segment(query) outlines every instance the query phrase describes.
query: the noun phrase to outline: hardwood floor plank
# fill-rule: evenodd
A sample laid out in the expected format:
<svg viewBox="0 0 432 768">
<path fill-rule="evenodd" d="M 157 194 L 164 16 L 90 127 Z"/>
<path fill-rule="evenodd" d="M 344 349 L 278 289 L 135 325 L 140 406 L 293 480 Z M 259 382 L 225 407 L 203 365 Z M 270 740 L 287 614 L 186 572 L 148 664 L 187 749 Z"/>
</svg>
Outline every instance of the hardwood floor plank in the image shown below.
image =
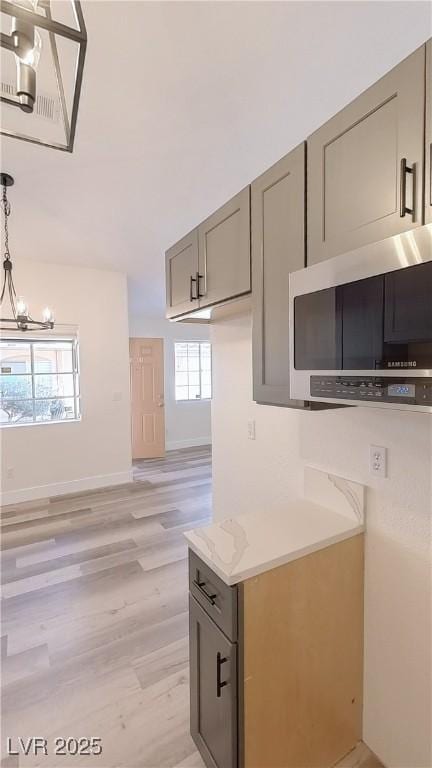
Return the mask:
<svg viewBox="0 0 432 768">
<path fill-rule="evenodd" d="M 186 757 L 182 762 L 177 764 L 176 768 L 205 768 L 205 764 L 199 752 L 195 750 L 192 754 Z"/>
<path fill-rule="evenodd" d="M 50 571 L 46 571 L 38 575 L 11 581 L 3 585 L 2 592 L 3 599 L 6 600 L 19 595 L 25 595 L 31 592 L 43 590 L 53 585 L 79 578 L 82 576 L 79 565 L 70 565 L 65 567 Z"/>
<path fill-rule="evenodd" d="M 7 583 L 20 579 L 38 575 L 50 570 L 54 570 L 73 565 L 80 565 L 88 561 L 94 561 L 117 553 L 135 549 L 137 546 L 133 539 L 129 539 L 100 547 L 86 549 L 66 555 L 59 555 L 55 552 L 52 553 L 54 557 L 42 559 L 35 563 L 25 564 L 18 558 L 15 564 L 6 566 L 3 569 L 2 582 Z"/>
<path fill-rule="evenodd" d="M 187 670 L 188 666 L 189 652 L 188 637 L 186 636 L 176 641 L 154 651 L 148 654 L 137 658 L 133 661 L 132 666 L 137 676 L 142 689 L 157 682 L 166 676 L 174 673 Z"/>
<path fill-rule="evenodd" d="M 47 644 L 43 644 L 17 654 L 7 656 L 2 662 L 2 686 L 7 686 L 16 681 L 21 679 L 30 677 L 41 670 L 49 669 L 49 661 L 48 648 Z"/>
</svg>

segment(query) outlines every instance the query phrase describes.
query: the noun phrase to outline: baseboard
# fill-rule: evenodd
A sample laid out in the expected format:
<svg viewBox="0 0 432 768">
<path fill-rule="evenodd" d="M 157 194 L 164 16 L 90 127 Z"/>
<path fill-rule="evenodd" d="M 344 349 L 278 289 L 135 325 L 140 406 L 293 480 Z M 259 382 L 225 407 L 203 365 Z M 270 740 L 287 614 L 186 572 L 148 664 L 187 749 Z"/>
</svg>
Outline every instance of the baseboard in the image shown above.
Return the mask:
<svg viewBox="0 0 432 768">
<path fill-rule="evenodd" d="M 132 469 L 112 474 L 88 477 L 64 482 L 25 488 L 12 491 L 7 491 L 0 494 L 0 505 L 4 506 L 67 494 L 77 493 L 109 486 L 113 486 L 128 483 L 132 481 Z"/>
<path fill-rule="evenodd" d="M 180 449 L 185 448 L 202 446 L 211 444 L 211 436 L 204 436 L 206 437 L 201 437 L 183 440 L 177 441 L 167 441 L 166 446 L 167 451 Z"/>
</svg>

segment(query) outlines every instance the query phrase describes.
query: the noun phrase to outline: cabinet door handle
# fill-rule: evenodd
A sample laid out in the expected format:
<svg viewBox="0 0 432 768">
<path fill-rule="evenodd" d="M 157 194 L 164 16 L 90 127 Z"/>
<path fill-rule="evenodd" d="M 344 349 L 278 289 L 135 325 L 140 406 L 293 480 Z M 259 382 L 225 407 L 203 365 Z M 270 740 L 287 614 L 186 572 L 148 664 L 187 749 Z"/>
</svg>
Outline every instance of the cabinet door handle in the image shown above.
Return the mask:
<svg viewBox="0 0 432 768">
<path fill-rule="evenodd" d="M 221 681 L 221 668 L 224 663 L 228 661 L 227 657 L 222 657 L 219 651 L 217 654 L 217 668 L 216 672 L 217 680 L 217 688 L 216 693 L 218 698 L 222 697 L 221 696 L 221 692 L 222 688 L 228 685 L 228 681 Z"/>
<path fill-rule="evenodd" d="M 404 217 L 407 213 L 413 215 L 415 209 L 406 207 L 406 186 L 407 174 L 413 174 L 413 198 L 415 193 L 415 183 L 414 166 L 408 166 L 406 158 L 401 158 L 400 177 L 400 217 Z"/>
<path fill-rule="evenodd" d="M 203 297 L 206 294 L 201 293 L 200 290 L 200 279 L 203 279 L 204 276 L 202 275 L 197 271 L 195 280 L 197 285 L 197 297 L 198 299 Z"/>
<path fill-rule="evenodd" d="M 199 591 L 211 605 L 215 606 L 215 599 L 217 596 L 217 594 L 211 594 L 206 591 L 204 587 L 205 587 L 206 582 L 202 581 L 194 580 L 193 583 Z"/>
<path fill-rule="evenodd" d="M 194 296 L 193 293 L 193 283 L 196 283 L 196 278 L 194 278 L 191 274 L 190 279 L 190 300 L 191 302 L 197 299 L 197 296 Z"/>
</svg>

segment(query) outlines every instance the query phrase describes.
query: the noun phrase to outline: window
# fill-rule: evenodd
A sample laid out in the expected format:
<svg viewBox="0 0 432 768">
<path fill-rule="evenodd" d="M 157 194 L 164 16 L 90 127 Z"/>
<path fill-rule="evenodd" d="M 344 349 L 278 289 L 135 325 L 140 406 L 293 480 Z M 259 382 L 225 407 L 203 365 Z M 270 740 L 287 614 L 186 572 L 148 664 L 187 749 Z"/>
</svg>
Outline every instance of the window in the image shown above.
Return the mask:
<svg viewBox="0 0 432 768">
<path fill-rule="evenodd" d="M 42 340 L 0 339 L 0 426 L 6 426 L 74 420 L 79 419 L 79 386 L 77 344 L 76 340 Z"/>
<path fill-rule="evenodd" d="M 211 383 L 211 344 L 208 342 L 175 342 L 175 400 L 181 401 L 210 399 L 212 394 Z"/>
</svg>

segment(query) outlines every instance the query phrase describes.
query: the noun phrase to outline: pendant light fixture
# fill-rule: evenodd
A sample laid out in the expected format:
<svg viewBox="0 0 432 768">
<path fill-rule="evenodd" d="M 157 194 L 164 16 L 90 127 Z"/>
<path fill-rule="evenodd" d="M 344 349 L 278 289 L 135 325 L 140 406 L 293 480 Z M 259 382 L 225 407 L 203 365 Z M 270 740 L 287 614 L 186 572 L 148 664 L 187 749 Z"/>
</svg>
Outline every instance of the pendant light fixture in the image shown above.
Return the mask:
<svg viewBox="0 0 432 768">
<path fill-rule="evenodd" d="M 14 178 L 6 173 L 1 173 L 0 178 L 2 189 L 1 206 L 4 217 L 4 244 L 3 267 L 3 279 L 0 296 L 0 331 L 12 331 L 45 330 L 54 328 L 54 322 L 51 310 L 47 307 L 43 312 L 43 320 L 35 320 L 30 316 L 26 302 L 21 296 L 17 296 L 12 273 L 12 261 L 10 256 L 9 245 L 8 219 L 12 210 L 7 195 L 7 188 L 14 184 Z M 6 308 L 7 302 L 10 306 L 10 315 Z"/>
<path fill-rule="evenodd" d="M 80 0 L 64 0 L 54 3 L 49 0 L 0 0 L 0 44 L 2 77 L 0 99 L 6 105 L 2 109 L 2 134 L 50 147 L 72 152 L 76 126 L 87 40 L 87 35 Z"/>
</svg>

